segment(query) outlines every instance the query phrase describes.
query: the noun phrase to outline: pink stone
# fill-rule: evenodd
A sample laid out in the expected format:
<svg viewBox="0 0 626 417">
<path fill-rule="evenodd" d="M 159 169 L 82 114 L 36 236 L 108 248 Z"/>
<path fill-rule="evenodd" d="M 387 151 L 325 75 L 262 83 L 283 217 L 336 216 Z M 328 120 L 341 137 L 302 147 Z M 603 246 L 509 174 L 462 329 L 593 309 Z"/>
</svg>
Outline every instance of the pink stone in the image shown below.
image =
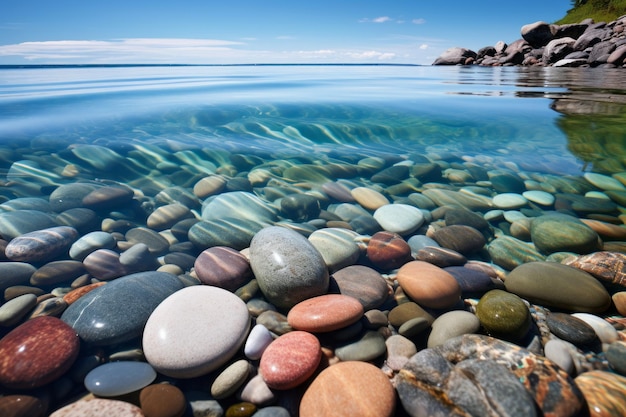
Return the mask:
<svg viewBox="0 0 626 417">
<path fill-rule="evenodd" d="M 68 405 L 52 413 L 49 417 L 81 417 L 96 416 L 119 417 L 143 417 L 144 414 L 140 408 L 128 402 L 116 400 L 95 398 L 93 399 L 78 401 Z"/>
<path fill-rule="evenodd" d="M 259 371 L 268 387 L 279 390 L 285 390 L 293 388 L 301 384 L 313 375 L 319 364 L 322 356 L 320 343 L 315 336 L 307 332 L 297 330 L 285 334 L 277 338 L 266 348 L 260 360 Z"/>
<path fill-rule="evenodd" d="M 249 263 L 246 257 L 239 252 L 229 247 L 217 246 L 205 250 L 197 257 L 194 265 L 194 269 L 197 276 L 204 284 L 211 285 L 226 289 L 230 291 L 234 291 L 248 282 L 252 276 L 252 271 Z"/>
<path fill-rule="evenodd" d="M 287 315 L 288 323 L 292 328 L 315 333 L 322 332 L 327 332 L 343 328 L 358 321 L 364 314 L 362 304 L 355 298 L 340 294 L 328 294 L 304 300 L 294 306 Z"/>
<path fill-rule="evenodd" d="M 69 369 L 76 359 L 79 353 L 80 345 L 79 337 L 71 327 L 56 317 L 48 316 L 42 316 L 30 320 L 15 328 L 0 340 L 0 384 L 13 389 L 30 389 L 45 385 L 55 380 L 61 376 Z"/>
<path fill-rule="evenodd" d="M 414 301 L 424 307 L 439 309 L 449 308 L 455 305 L 459 301 L 461 294 L 461 290 L 459 285 L 455 278 L 449 273 L 443 269 L 429 263 L 421 261 L 413 261 L 407 263 L 400 268 L 397 275 L 397 279 L 403 291 Z"/>
</svg>

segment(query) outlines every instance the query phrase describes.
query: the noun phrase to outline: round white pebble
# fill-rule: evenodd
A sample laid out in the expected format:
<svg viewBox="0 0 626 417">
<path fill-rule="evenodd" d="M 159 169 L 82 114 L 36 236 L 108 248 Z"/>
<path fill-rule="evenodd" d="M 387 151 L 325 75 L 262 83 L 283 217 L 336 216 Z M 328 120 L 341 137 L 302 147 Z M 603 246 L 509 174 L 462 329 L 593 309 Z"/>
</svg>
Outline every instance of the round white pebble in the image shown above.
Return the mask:
<svg viewBox="0 0 626 417">
<path fill-rule="evenodd" d="M 381 207 L 376 210 L 373 215 L 374 218 L 384 230 L 402 235 L 406 235 L 411 233 L 418 229 L 424 222 L 424 214 L 416 207 L 405 204 L 389 204 Z"/>
</svg>

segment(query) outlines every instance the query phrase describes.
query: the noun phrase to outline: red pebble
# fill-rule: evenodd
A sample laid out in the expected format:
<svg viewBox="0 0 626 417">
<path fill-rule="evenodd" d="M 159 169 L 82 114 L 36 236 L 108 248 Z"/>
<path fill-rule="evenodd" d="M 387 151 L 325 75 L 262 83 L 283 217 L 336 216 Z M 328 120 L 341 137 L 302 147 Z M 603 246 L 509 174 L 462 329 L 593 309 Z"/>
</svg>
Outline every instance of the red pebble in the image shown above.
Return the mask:
<svg viewBox="0 0 626 417">
<path fill-rule="evenodd" d="M 262 377 L 268 387 L 279 390 L 285 390 L 293 388 L 301 384 L 313 375 L 319 364 L 322 356 L 320 343 L 314 335 L 303 331 L 292 331 L 277 338 L 265 349 L 260 361 L 259 370 Z"/>
</svg>

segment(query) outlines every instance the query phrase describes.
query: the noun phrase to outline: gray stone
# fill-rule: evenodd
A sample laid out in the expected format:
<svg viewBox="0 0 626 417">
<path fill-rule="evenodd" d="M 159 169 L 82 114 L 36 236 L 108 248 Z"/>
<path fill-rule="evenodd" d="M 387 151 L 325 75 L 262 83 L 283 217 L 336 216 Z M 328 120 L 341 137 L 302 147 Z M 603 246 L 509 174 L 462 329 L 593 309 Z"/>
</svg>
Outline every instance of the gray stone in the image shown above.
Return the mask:
<svg viewBox="0 0 626 417">
<path fill-rule="evenodd" d="M 432 325 L 432 330 L 428 338 L 427 346 L 430 348 L 436 346 L 444 344 L 448 339 L 465 334 L 478 332 L 480 328 L 480 322 L 476 315 L 466 311 L 460 310 L 456 310 L 445 313 L 435 319 Z"/>
<path fill-rule="evenodd" d="M 550 42 L 554 37 L 553 29 L 551 25 L 547 23 L 542 21 L 538 21 L 533 23 L 522 26 L 521 31 L 521 35 L 524 40 L 534 47 L 540 47 L 544 46 Z"/>
<path fill-rule="evenodd" d="M 551 213 L 533 219 L 530 230 L 532 241 L 539 251 L 546 254 L 557 252 L 572 252 L 580 254 L 587 254 L 601 249 L 599 237 L 595 231 L 575 217 L 560 213 Z"/>
<path fill-rule="evenodd" d="M 462 65 L 466 64 L 468 58 L 472 59 L 477 56 L 476 52 L 466 48 L 457 47 L 453 47 L 448 49 L 437 58 L 433 63 L 433 65 Z"/>
<path fill-rule="evenodd" d="M 5 239 L 10 240 L 24 234 L 43 229 L 54 227 L 58 225 L 54 217 L 50 214 L 34 210 L 19 210 L 10 212 L 0 213 L 0 235 Z"/>
</svg>

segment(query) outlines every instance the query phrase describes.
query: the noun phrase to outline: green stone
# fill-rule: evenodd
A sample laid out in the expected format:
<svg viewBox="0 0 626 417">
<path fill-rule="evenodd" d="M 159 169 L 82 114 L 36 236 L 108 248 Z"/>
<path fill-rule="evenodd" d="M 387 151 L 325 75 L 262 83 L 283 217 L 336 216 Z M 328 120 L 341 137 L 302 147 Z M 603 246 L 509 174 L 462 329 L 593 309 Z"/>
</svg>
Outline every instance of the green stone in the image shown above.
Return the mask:
<svg viewBox="0 0 626 417">
<path fill-rule="evenodd" d="M 540 252 L 548 254 L 555 252 L 572 252 L 580 254 L 587 254 L 601 249 L 600 243 L 598 235 L 595 231 L 575 217 L 559 213 L 551 213 L 533 219 L 531 226 L 531 239 Z"/>
<path fill-rule="evenodd" d="M 524 337 L 530 328 L 531 320 L 530 313 L 527 306 L 521 298 L 514 294 L 500 290 L 492 290 L 483 295 L 476 308 L 476 314 L 481 324 L 490 335 L 507 340 L 519 340 Z"/>
</svg>

